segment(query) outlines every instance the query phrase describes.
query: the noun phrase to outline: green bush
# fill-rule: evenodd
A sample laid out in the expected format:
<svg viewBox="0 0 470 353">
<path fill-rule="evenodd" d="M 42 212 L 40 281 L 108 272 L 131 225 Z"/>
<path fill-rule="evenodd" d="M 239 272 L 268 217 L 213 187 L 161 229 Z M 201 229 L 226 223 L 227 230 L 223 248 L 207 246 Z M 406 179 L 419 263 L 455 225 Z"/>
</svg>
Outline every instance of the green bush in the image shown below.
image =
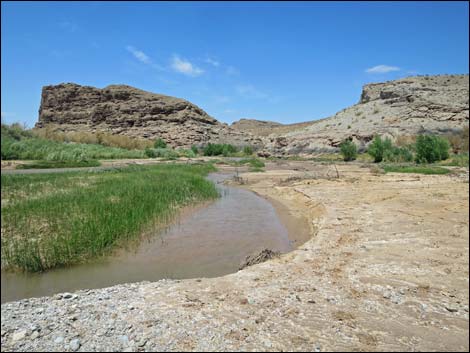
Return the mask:
<svg viewBox="0 0 470 353">
<path fill-rule="evenodd" d="M 393 146 L 392 148 L 388 149 L 385 150 L 383 154 L 383 160 L 387 162 L 411 162 L 413 159 L 413 155 L 411 151 L 407 148 L 405 147 L 397 147 Z"/>
<path fill-rule="evenodd" d="M 350 140 L 344 140 L 340 145 L 340 150 L 343 157 L 344 161 L 351 161 L 356 159 L 357 155 L 357 148 L 355 144 Z"/>
<path fill-rule="evenodd" d="M 197 147 L 198 146 L 193 145 L 192 144 L 191 149 L 193 152 L 196 157 L 199 153 L 199 151 Z"/>
<path fill-rule="evenodd" d="M 250 146 L 244 146 L 243 149 L 243 154 L 247 156 L 249 156 L 253 154 L 253 148 Z"/>
<path fill-rule="evenodd" d="M 381 162 L 384 158 L 384 155 L 385 151 L 388 151 L 392 149 L 392 144 L 391 140 L 387 137 L 384 141 L 380 136 L 376 135 L 373 141 L 368 148 L 368 154 L 370 155 L 374 158 L 374 162 L 377 163 Z"/>
<path fill-rule="evenodd" d="M 203 150 L 204 157 L 205 156 L 216 156 L 218 155 L 229 156 L 237 152 L 237 148 L 232 145 L 228 144 L 215 144 L 209 143 Z"/>
<path fill-rule="evenodd" d="M 156 148 L 166 148 L 167 146 L 166 142 L 163 139 L 159 138 L 155 141 L 154 146 Z"/>
<path fill-rule="evenodd" d="M 155 150 L 151 148 L 146 148 L 145 151 L 145 155 L 150 158 L 156 158 L 157 155 L 156 154 Z"/>
<path fill-rule="evenodd" d="M 416 142 L 416 156 L 415 158 L 417 163 L 433 163 L 440 160 L 444 160 L 449 158 L 449 150 L 450 146 L 448 140 L 438 136 L 432 135 L 418 135 Z"/>
</svg>

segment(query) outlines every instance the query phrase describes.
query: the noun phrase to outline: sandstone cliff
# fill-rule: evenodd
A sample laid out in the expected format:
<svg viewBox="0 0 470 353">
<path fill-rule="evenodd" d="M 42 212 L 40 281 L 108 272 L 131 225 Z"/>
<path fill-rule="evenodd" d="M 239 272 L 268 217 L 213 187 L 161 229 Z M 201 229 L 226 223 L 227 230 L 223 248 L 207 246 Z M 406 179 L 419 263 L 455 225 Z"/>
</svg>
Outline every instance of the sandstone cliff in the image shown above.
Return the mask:
<svg viewBox="0 0 470 353">
<path fill-rule="evenodd" d="M 101 89 L 93 87 L 69 83 L 43 87 L 38 121 L 36 128 L 51 126 L 65 132 L 73 131 L 104 132 L 142 138 L 162 138 L 173 147 L 189 147 L 194 144 L 201 145 L 210 142 L 225 142 L 237 145 L 259 145 L 262 141 L 248 133 L 233 129 L 211 117 L 200 108 L 186 100 L 148 92 L 124 85 L 111 85 Z"/>
</svg>

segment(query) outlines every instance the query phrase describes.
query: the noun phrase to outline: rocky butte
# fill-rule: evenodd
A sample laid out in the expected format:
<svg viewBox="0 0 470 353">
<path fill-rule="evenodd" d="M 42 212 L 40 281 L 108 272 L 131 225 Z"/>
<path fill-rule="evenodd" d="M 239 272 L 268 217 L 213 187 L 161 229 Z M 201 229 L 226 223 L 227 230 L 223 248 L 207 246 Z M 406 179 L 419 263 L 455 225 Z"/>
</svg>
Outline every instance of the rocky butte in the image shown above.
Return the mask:
<svg viewBox="0 0 470 353">
<path fill-rule="evenodd" d="M 43 87 L 39 112 L 39 120 L 35 127 L 42 128 L 48 126 L 63 132 L 103 132 L 115 134 L 122 134 L 132 137 L 147 138 L 151 139 L 162 138 L 173 147 L 189 147 L 194 144 L 201 145 L 211 142 L 223 142 L 238 145 L 260 145 L 261 140 L 248 133 L 231 128 L 226 124 L 221 123 L 207 114 L 204 110 L 185 100 L 173 97 L 148 92 L 125 85 L 111 85 L 101 89 L 89 86 L 82 86 L 72 83 L 65 83 Z"/>
</svg>

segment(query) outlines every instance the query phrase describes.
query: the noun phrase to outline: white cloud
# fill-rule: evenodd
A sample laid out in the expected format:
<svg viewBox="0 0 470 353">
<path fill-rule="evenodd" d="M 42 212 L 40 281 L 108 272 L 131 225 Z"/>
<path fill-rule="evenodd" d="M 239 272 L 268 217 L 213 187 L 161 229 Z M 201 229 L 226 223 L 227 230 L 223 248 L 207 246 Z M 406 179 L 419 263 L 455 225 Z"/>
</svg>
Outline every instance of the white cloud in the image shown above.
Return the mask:
<svg viewBox="0 0 470 353">
<path fill-rule="evenodd" d="M 132 53 L 134 57 L 143 63 L 147 64 L 151 64 L 152 62 L 150 58 L 142 51 L 138 50 L 132 46 L 127 46 L 126 49 L 131 53 Z"/>
<path fill-rule="evenodd" d="M 220 66 L 220 62 L 209 57 L 207 57 L 204 61 L 209 64 L 215 67 L 219 67 Z"/>
<path fill-rule="evenodd" d="M 200 75 L 205 72 L 201 69 L 197 67 L 190 62 L 184 59 L 181 59 L 178 55 L 174 55 L 172 59 L 171 66 L 175 71 L 189 76 L 195 77 Z"/>
<path fill-rule="evenodd" d="M 395 66 L 382 65 L 378 65 L 371 68 L 366 69 L 365 71 L 368 73 L 386 73 L 394 71 L 400 71 L 400 68 Z"/>
<path fill-rule="evenodd" d="M 263 99 L 268 98 L 268 95 L 265 93 L 260 91 L 253 86 L 248 84 L 249 85 L 239 85 L 235 87 L 236 90 L 238 94 L 246 98 L 250 98 Z"/>
</svg>

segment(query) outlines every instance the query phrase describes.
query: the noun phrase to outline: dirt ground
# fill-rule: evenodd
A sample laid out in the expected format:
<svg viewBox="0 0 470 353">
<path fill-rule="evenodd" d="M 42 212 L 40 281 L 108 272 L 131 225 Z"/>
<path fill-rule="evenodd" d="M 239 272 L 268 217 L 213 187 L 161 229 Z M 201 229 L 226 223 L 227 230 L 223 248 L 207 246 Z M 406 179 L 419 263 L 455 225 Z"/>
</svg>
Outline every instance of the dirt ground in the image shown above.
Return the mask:
<svg viewBox="0 0 470 353">
<path fill-rule="evenodd" d="M 69 327 L 80 340 L 80 350 L 119 349 L 137 350 L 264 351 L 469 351 L 469 194 L 468 173 L 444 175 L 379 174 L 360 164 L 325 165 L 309 162 L 280 162 L 268 164 L 264 173 L 241 173 L 238 184 L 280 203 L 300 222 L 309 221 L 311 229 L 311 239 L 292 252 L 224 277 L 166 281 L 79 292 L 73 301 L 41 299 L 30 300 L 27 304 L 34 307 L 43 306 L 50 315 L 45 319 L 54 330 L 64 330 L 64 321 L 58 312 L 77 315 Z M 26 340 L 20 345 L 14 338 L 14 329 L 20 329 L 19 317 L 30 311 L 25 304 L 2 304 L 2 349 L 10 350 L 34 348 L 39 350 L 54 349 L 52 336 L 41 336 L 33 341 Z M 111 321 L 114 328 L 122 321 L 128 346 L 124 347 L 114 337 L 98 334 Z M 99 304 L 104 296 L 112 306 Z"/>
</svg>

